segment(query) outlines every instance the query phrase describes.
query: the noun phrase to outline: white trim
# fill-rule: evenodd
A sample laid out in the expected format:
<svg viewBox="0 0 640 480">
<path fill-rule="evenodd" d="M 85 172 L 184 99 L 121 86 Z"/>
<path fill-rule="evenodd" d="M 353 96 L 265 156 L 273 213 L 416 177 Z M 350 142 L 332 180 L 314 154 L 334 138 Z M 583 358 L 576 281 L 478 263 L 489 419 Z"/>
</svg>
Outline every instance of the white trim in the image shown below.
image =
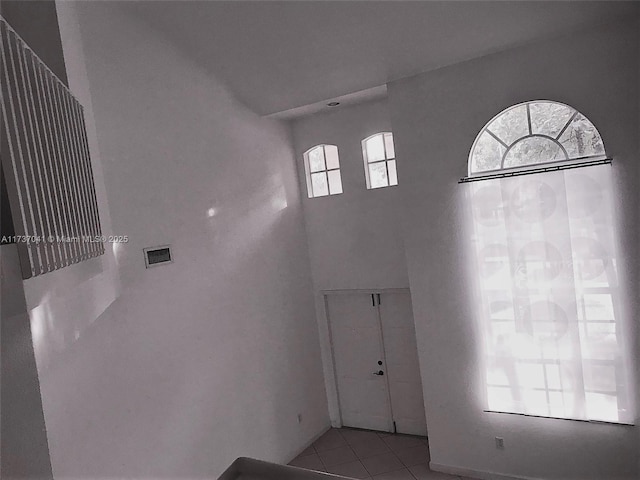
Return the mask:
<svg viewBox="0 0 640 480">
<path fill-rule="evenodd" d="M 397 182 L 394 186 L 390 183 L 390 179 L 388 175 L 388 162 L 391 160 L 396 160 L 395 153 L 393 157 L 389 157 L 387 151 L 385 140 L 385 135 L 390 135 L 393 143 L 393 132 L 389 131 L 381 131 L 373 134 L 361 140 L 362 154 L 364 165 L 366 188 L 369 190 L 384 188 L 388 187 L 397 186 Z M 382 136 L 383 149 L 385 158 L 374 162 L 368 162 L 368 154 L 366 146 L 366 141 L 378 136 Z M 379 187 L 371 187 L 370 170 L 369 168 L 371 164 L 381 163 L 384 162 L 387 170 L 387 184 Z M 396 163 L 396 170 L 397 168 L 397 161 Z M 395 144 L 394 149 L 395 151 Z"/>
<path fill-rule="evenodd" d="M 332 335 L 331 322 L 328 305 L 328 295 L 337 295 L 370 294 L 411 293 L 410 287 L 398 287 L 394 288 L 347 289 L 326 290 L 319 291 L 324 309 L 324 314 L 322 317 L 318 316 L 319 327 L 326 328 L 327 335 L 325 340 L 321 334 L 320 339 L 321 351 L 328 351 L 327 360 L 323 359 L 323 367 L 326 376 L 329 370 L 332 377 L 325 379 L 325 385 L 328 379 L 331 383 L 332 391 L 327 388 L 327 399 L 330 411 L 332 404 L 337 406 L 337 417 L 330 415 L 332 427 L 339 428 L 343 427 L 342 416 L 342 412 L 338 387 L 337 375 Z M 388 400 L 390 412 L 391 423 L 393 420 L 393 415 L 390 396 Z M 378 311 L 378 318 L 380 333 L 382 336 L 382 328 L 380 316 Z M 390 395 L 390 389 L 387 382 L 387 391 Z M 384 353 L 384 342 L 381 337 L 383 351 Z M 390 426 L 392 432 L 393 426 L 393 422 Z"/>
<path fill-rule="evenodd" d="M 540 477 L 506 475 L 493 472 L 483 471 L 447 465 L 430 461 L 429 466 L 431 470 L 448 474 L 457 475 L 482 480 L 546 480 Z"/>
<path fill-rule="evenodd" d="M 378 135 L 377 133 L 373 135 L 366 138 L 361 141 L 362 156 L 364 164 L 365 181 L 366 189 L 371 190 L 369 169 L 367 152 L 366 145 L 366 141 L 373 136 Z"/>
<path fill-rule="evenodd" d="M 325 311 L 325 316 L 328 333 L 327 339 L 328 343 L 329 360 L 334 388 L 334 398 L 338 409 L 337 416 L 338 414 L 337 420 L 339 427 L 343 427 L 342 409 L 340 401 L 340 395 L 338 387 L 337 371 L 336 367 L 334 347 L 333 336 L 331 325 L 331 320 L 329 314 L 328 294 L 323 292 L 322 295 Z"/>
<path fill-rule="evenodd" d="M 308 154 L 314 147 L 306 151 L 303 155 L 305 174 L 307 189 L 308 198 L 313 198 L 313 190 L 311 180 L 310 170 L 309 163 Z"/>
<path fill-rule="evenodd" d="M 354 289 L 331 289 L 321 290 L 321 294 L 325 296 L 331 294 L 352 294 L 361 293 L 365 294 L 402 293 L 410 293 L 410 287 L 396 287 L 394 288 L 376 288 Z"/>
<path fill-rule="evenodd" d="M 567 153 L 559 141 L 562 135 L 578 114 L 584 117 L 593 127 L 601 139 L 604 153 L 592 156 L 593 158 L 606 157 L 606 150 L 602 136 L 597 128 L 590 119 L 575 108 L 570 105 L 561 102 L 550 100 L 539 99 L 537 100 L 530 100 L 516 104 L 504 109 L 489 120 L 483 127 L 477 135 L 473 143 L 467 159 L 467 178 L 498 172 L 505 170 L 512 169 L 522 170 L 533 169 L 540 165 L 559 163 L 566 163 L 586 157 L 572 158 L 567 157 Z M 563 106 L 574 112 L 555 139 L 542 135 L 554 141 L 560 146 L 564 153 L 566 158 L 562 160 L 552 160 L 547 162 L 535 163 L 529 163 L 515 167 L 504 167 L 503 164 L 507 154 L 512 147 L 523 139 L 540 135 L 531 133 L 530 104 L 547 103 Z M 513 141 L 508 146 L 492 132 L 488 128 L 495 120 L 513 109 L 518 108 L 526 105 L 527 118 L 529 133 L 518 138 Z M 488 170 L 484 170 L 472 172 L 472 161 L 476 146 L 480 138 L 486 131 L 497 140 L 504 145 L 506 149 L 500 160 L 500 168 Z"/>
<path fill-rule="evenodd" d="M 317 434 L 312 437 L 310 441 L 306 442 L 304 447 L 296 450 L 297 452 L 293 458 L 292 459 L 286 462 L 288 463 L 298 457 L 303 452 L 313 445 L 318 439 L 319 439 L 326 433 L 333 428 L 331 425 L 327 427 L 325 427 Z"/>
<path fill-rule="evenodd" d="M 524 417 L 566 421 L 583 423 L 627 427 L 636 427 L 635 423 L 619 421 L 610 421 L 604 420 L 586 419 L 566 417 L 562 417 L 539 415 L 531 414 L 527 413 L 493 410 L 487 408 L 483 410 L 483 413 L 499 414 L 504 415 L 514 415 Z"/>
<path fill-rule="evenodd" d="M 338 195 L 344 192 L 344 189 L 342 185 L 342 179 L 338 145 L 324 143 L 320 143 L 311 147 L 304 152 L 303 155 L 308 198 L 315 198 L 328 197 L 334 195 Z M 317 173 L 325 173 L 327 184 L 327 195 L 314 195 L 311 175 Z M 311 173 L 309 161 L 309 153 L 321 146 L 324 160 L 324 169 Z M 330 171 L 338 171 L 340 175 L 340 180 L 341 192 L 335 193 L 331 193 L 328 174 Z M 326 147 L 335 147 L 338 160 L 338 168 L 327 169 Z"/>
</svg>

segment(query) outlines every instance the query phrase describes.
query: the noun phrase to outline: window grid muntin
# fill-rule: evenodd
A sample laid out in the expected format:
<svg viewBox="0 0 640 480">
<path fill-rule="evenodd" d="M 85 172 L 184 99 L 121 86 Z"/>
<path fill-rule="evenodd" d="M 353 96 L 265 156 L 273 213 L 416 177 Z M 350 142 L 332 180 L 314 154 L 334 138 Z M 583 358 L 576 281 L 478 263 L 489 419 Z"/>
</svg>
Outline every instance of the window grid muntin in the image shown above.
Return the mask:
<svg viewBox="0 0 640 480">
<path fill-rule="evenodd" d="M 541 165 L 546 165 L 584 159 L 597 159 L 606 158 L 604 143 L 600 134 L 595 125 L 577 110 L 570 106 L 559 102 L 548 100 L 533 100 L 514 105 L 500 112 L 491 119 L 482 129 L 478 134 L 475 139 L 470 152 L 468 162 L 468 176 L 480 176 L 497 172 L 509 169 L 519 169 L 534 168 Z M 513 167 L 504 167 L 504 160 L 511 149 L 523 140 L 536 136 L 546 138 L 552 141 L 559 146 L 565 156 L 565 160 L 553 160 L 536 163 L 527 163 Z M 571 157 L 564 146 L 559 140 L 578 115 L 582 115 L 597 133 L 601 140 L 603 145 L 603 153 L 576 157 Z M 558 133 L 555 138 L 548 135 L 533 133 L 533 128 L 531 118 L 531 104 L 545 104 L 543 103 L 558 105 L 566 108 L 572 111 L 572 113 Z M 506 143 L 488 127 L 496 120 L 511 111 L 524 105 L 526 106 L 527 126 L 528 134 L 515 139 L 510 145 Z M 502 155 L 500 161 L 500 167 L 491 169 L 473 170 L 474 160 L 474 154 L 479 140 L 485 132 L 504 147 L 505 151 Z"/>
<path fill-rule="evenodd" d="M 305 152 L 303 156 L 304 158 L 308 192 L 308 198 L 315 198 L 326 197 L 343 193 L 341 173 L 340 174 L 340 192 L 331 193 L 331 186 L 329 182 L 329 172 L 337 171 L 340 172 L 340 162 L 338 149 L 336 145 L 326 144 L 319 144 L 312 147 Z M 324 169 L 312 171 L 309 159 L 310 154 L 315 150 L 322 148 Z M 316 195 L 314 189 L 312 180 L 312 176 L 323 173 L 327 187 L 327 194 Z M 327 156 L 326 147 L 334 147 L 336 150 L 336 159 L 339 167 L 331 168 L 327 168 Z"/>
<path fill-rule="evenodd" d="M 500 170 L 504 169 L 504 162 L 510 151 L 517 145 L 523 141 L 530 138 L 534 138 L 538 137 L 547 139 L 551 141 L 559 147 L 563 153 L 565 158 L 561 160 L 554 160 L 545 162 L 528 164 L 521 165 L 518 167 L 522 167 L 530 165 L 539 165 L 552 163 L 559 162 L 563 162 L 570 159 L 565 147 L 556 139 L 547 135 L 541 134 L 530 134 L 526 136 L 521 138 L 520 138 L 513 142 L 510 146 L 506 147 L 505 152 L 502 157 L 501 162 Z M 481 172 L 487 172 L 491 170 L 484 170 Z M 505 167 L 508 168 L 514 168 L 512 167 Z M 584 158 L 590 158 L 589 156 Z M 487 130 L 489 133 L 491 132 Z"/>
<path fill-rule="evenodd" d="M 392 132 L 379 132 L 368 137 L 362 140 L 363 157 L 365 166 L 365 173 L 367 189 L 373 189 L 384 188 L 392 186 L 397 186 L 397 177 L 396 179 L 396 183 L 391 184 L 390 179 L 388 162 L 396 160 L 395 155 L 395 145 L 394 148 L 394 155 L 390 157 L 387 147 L 386 139 L 390 137 L 393 144 L 393 136 Z M 370 161 L 367 146 L 367 142 L 377 137 L 381 137 L 382 147 L 383 145 L 384 158 L 379 160 Z M 371 184 L 371 165 L 379 164 L 384 162 L 386 175 L 386 184 L 373 187 Z M 396 178 L 397 176 L 397 162 L 396 164 Z"/>
</svg>

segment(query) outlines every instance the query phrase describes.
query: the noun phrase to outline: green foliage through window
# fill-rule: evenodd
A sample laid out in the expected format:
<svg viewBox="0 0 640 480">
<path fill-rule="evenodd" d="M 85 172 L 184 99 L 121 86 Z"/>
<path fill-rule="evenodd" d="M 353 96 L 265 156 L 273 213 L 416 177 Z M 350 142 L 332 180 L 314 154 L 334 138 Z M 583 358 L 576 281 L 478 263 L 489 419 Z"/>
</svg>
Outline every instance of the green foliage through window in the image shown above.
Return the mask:
<svg viewBox="0 0 640 480">
<path fill-rule="evenodd" d="M 602 157 L 606 154 L 601 136 L 593 124 L 576 110 L 566 105 L 550 101 L 531 101 L 508 108 L 495 117 L 485 126 L 476 139 L 472 148 L 469 161 L 469 173 L 474 174 L 510 168 L 584 158 Z"/>
</svg>

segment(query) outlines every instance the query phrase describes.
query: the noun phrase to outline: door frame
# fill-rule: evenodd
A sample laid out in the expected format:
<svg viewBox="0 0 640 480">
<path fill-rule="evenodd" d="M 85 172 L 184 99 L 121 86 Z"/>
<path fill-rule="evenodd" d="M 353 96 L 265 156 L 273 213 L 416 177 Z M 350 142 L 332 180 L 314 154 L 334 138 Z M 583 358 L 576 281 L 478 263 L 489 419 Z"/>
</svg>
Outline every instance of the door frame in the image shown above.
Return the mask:
<svg viewBox="0 0 640 480">
<path fill-rule="evenodd" d="M 327 394 L 332 427 L 343 427 L 342 416 L 342 412 L 338 387 L 336 366 L 334 348 L 328 302 L 328 296 L 335 295 L 372 294 L 407 293 L 411 294 L 410 287 L 401 287 L 398 288 L 345 289 L 325 290 L 320 291 L 322 298 L 322 305 L 324 309 L 324 316 L 319 316 L 323 324 L 322 326 L 326 333 L 326 337 L 320 336 L 321 350 L 330 353 L 325 357 L 329 364 L 325 366 L 325 372 L 329 372 L 325 381 L 327 388 Z M 388 376 L 386 378 L 388 401 L 391 418 L 391 422 L 393 422 L 393 415 Z M 378 311 L 378 319 L 380 330 L 380 336 L 383 337 L 381 321 Z M 382 347 L 384 353 L 384 342 L 381 337 Z M 332 406 L 335 407 L 332 412 Z"/>
</svg>

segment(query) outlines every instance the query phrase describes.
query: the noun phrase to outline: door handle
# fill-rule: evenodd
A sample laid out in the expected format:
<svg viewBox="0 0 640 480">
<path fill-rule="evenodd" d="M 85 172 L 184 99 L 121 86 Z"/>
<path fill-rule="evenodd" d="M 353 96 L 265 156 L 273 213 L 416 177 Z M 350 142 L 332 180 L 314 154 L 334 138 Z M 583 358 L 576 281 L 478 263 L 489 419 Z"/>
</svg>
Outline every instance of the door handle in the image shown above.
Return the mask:
<svg viewBox="0 0 640 480">
<path fill-rule="evenodd" d="M 384 375 L 384 371 L 382 370 L 380 370 L 376 372 L 373 372 L 374 375 L 382 376 Z"/>
</svg>

